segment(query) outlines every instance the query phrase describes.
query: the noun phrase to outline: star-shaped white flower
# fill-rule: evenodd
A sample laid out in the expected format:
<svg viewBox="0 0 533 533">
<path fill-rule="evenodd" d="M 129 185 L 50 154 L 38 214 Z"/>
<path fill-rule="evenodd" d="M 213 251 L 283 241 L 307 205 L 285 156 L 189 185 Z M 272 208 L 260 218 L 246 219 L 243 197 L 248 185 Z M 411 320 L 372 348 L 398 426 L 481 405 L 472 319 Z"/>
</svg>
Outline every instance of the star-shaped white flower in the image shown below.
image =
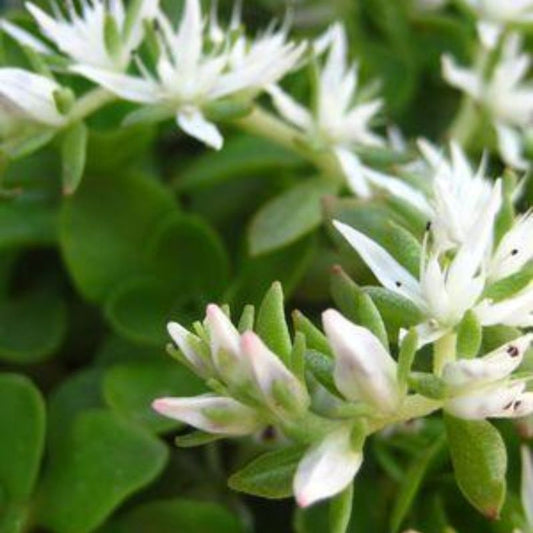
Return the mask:
<svg viewBox="0 0 533 533">
<path fill-rule="evenodd" d="M 526 383 L 520 380 L 512 380 L 511 375 L 520 365 L 533 337 L 530 333 L 509 342 L 485 356 L 472 359 L 462 359 L 447 363 L 443 370 L 442 378 L 446 384 L 448 397 L 443 408 L 457 417 L 468 419 L 501 418 L 513 418 L 525 416 L 533 412 L 533 393 L 525 391 Z"/>
<path fill-rule="evenodd" d="M 51 16 L 36 5 L 30 2 L 25 5 L 36 21 L 44 37 L 51 42 L 76 65 L 86 65 L 112 71 L 124 71 L 131 61 L 132 53 L 140 44 L 144 36 L 143 22 L 155 17 L 159 0 L 143 0 L 130 3 L 129 9 L 125 8 L 122 0 L 81 0 L 79 9 L 74 8 L 74 2 L 66 2 L 66 13 L 62 12 L 55 2 L 53 2 L 54 16 Z M 6 21 L 1 21 L 0 27 L 12 37 L 23 45 L 29 46 L 40 53 L 52 53 L 49 46 L 24 30 Z"/>
<path fill-rule="evenodd" d="M 305 134 L 313 145 L 332 150 L 335 154 L 350 186 L 358 196 L 369 197 L 372 193 L 371 185 L 404 195 L 409 193 L 407 184 L 396 178 L 384 176 L 363 167 L 352 150 L 358 146 L 384 146 L 384 140 L 372 131 L 370 124 L 382 106 L 382 101 L 377 99 L 365 102 L 356 103 L 358 88 L 358 69 L 356 64 L 349 64 L 346 33 L 342 25 L 336 23 L 315 44 L 315 53 L 319 55 L 326 50 L 326 58 L 322 65 L 317 79 L 315 108 L 311 110 L 300 104 L 278 86 L 268 88 L 274 105 L 280 115 Z"/>
<path fill-rule="evenodd" d="M 531 118 L 533 114 L 533 86 L 523 81 L 530 67 L 530 56 L 521 52 L 521 41 L 517 35 L 511 35 L 504 45 L 499 63 L 495 66 L 489 79 L 485 79 L 482 69 L 470 69 L 458 66 L 450 56 L 444 55 L 442 61 L 443 77 L 453 86 L 465 92 L 488 111 L 492 119 L 498 141 L 499 150 L 503 160 L 509 165 L 518 169 L 527 169 L 529 164 L 522 155 L 523 147 L 523 135 L 524 129 L 531 125 Z"/>
<path fill-rule="evenodd" d="M 332 222 L 336 228 L 358 253 L 384 287 L 405 297 L 415 304 L 426 317 L 426 321 L 418 326 L 419 339 L 422 344 L 436 340 L 459 323 L 466 312 L 476 306 L 485 288 L 485 275 L 482 268 L 484 258 L 491 244 L 495 219 L 501 203 L 501 184 L 498 180 L 494 186 L 490 197 L 478 215 L 469 239 L 457 248 L 455 255 L 444 268 L 441 264 L 442 256 L 438 251 L 423 251 L 418 279 L 409 272 L 380 245 L 362 233 L 343 223 L 336 221 Z"/>
<path fill-rule="evenodd" d="M 73 70 L 99 84 L 126 100 L 167 109 L 170 115 L 174 114 L 178 124 L 185 132 L 216 149 L 221 149 L 223 138 L 217 127 L 204 117 L 204 106 L 219 99 L 248 91 L 257 91 L 276 81 L 296 65 L 303 53 L 306 45 L 286 41 L 286 27 L 276 32 L 272 30 L 259 37 L 249 45 L 239 38 L 233 43 L 229 33 L 221 39 L 218 26 L 204 24 L 199 0 L 186 0 L 180 23 L 176 31 L 165 14 L 159 12 L 156 19 L 159 28 L 160 50 L 154 74 L 140 64 L 141 76 L 120 74 L 89 66 L 77 66 Z M 235 52 L 235 47 L 239 47 L 239 53 Z"/>
<path fill-rule="evenodd" d="M 486 177 L 486 165 L 484 159 L 475 171 L 460 146 L 454 140 L 450 144 L 450 157 L 446 158 L 444 153 L 425 140 L 419 139 L 418 145 L 424 159 L 425 167 L 423 171 L 431 180 L 431 193 L 429 199 L 431 228 L 436 248 L 444 251 L 462 244 L 470 238 L 479 214 L 487 203 L 492 193 L 494 183 Z"/>
</svg>

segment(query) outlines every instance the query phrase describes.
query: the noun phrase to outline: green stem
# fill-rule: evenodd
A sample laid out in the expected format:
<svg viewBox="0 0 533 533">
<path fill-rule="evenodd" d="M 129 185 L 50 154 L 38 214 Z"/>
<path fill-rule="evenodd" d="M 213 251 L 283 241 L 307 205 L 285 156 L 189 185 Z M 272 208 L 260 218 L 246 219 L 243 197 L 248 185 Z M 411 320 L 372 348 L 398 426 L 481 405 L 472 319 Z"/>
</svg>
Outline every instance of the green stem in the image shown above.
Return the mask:
<svg viewBox="0 0 533 533">
<path fill-rule="evenodd" d="M 83 96 L 75 103 L 68 116 L 70 123 L 81 120 L 100 109 L 102 107 L 117 99 L 116 96 L 104 89 L 100 88 L 97 88 L 90 91 Z"/>
<path fill-rule="evenodd" d="M 457 333 L 450 332 L 434 342 L 434 353 L 433 357 L 434 375 L 441 376 L 443 368 L 447 363 L 456 360 Z"/>
<path fill-rule="evenodd" d="M 298 154 L 312 163 L 327 176 L 338 181 L 340 180 L 341 170 L 336 159 L 332 153 L 326 150 L 314 150 L 306 146 L 307 141 L 304 135 L 299 131 L 280 120 L 270 113 L 262 109 L 258 106 L 255 106 L 250 114 L 245 117 L 234 122 L 239 128 L 249 133 L 264 138 L 268 140 Z"/>
<path fill-rule="evenodd" d="M 478 128 L 480 119 L 480 114 L 470 96 L 464 96 L 459 111 L 452 124 L 447 135 L 452 140 L 456 141 L 465 149 L 467 149 L 471 143 Z"/>
</svg>

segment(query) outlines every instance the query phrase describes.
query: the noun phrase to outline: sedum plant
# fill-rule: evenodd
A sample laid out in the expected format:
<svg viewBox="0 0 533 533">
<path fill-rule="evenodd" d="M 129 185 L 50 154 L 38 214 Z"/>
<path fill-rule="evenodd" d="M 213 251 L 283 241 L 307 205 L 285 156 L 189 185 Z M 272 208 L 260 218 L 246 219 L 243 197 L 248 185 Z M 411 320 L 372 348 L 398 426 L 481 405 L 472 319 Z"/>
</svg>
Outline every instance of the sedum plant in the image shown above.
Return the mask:
<svg viewBox="0 0 533 533">
<path fill-rule="evenodd" d="M 515 0 L 470 1 L 360 0 L 355 3 L 313 1 L 289 6 L 258 0 L 244 6 L 185 0 L 75 0 L 66 2 L 29 2 L 1 17 L 0 116 L 0 357 L 3 367 L 0 376 L 0 531 L 11 533 L 45 530 L 58 533 L 142 531 L 225 532 L 292 530 L 297 532 L 406 531 L 533 531 L 531 441 L 533 433 L 533 222 L 530 180 L 533 89 L 529 81 L 532 2 Z M 293 497 L 295 508 L 269 501 Z"/>
</svg>

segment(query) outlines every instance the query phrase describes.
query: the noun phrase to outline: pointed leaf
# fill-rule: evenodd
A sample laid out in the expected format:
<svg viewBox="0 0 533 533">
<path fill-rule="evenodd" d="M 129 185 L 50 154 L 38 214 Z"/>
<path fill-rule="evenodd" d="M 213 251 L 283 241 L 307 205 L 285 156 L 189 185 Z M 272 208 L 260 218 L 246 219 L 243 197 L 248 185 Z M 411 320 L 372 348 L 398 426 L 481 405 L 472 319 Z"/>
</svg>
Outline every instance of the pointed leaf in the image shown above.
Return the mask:
<svg viewBox="0 0 533 533">
<path fill-rule="evenodd" d="M 456 481 L 463 494 L 475 508 L 489 518 L 494 519 L 498 518 L 501 509 L 505 500 L 506 484 L 507 455 L 504 442 L 499 432 L 487 420 L 477 421 L 463 420 L 448 415 L 444 416 L 450 452 L 454 469 Z"/>
<path fill-rule="evenodd" d="M 62 164 L 62 175 L 63 189 L 65 194 L 69 195 L 75 192 L 81 181 L 84 172 L 87 150 L 88 132 L 87 128 L 83 122 L 78 122 L 69 127 L 65 132 L 63 137 L 61 146 Z"/>
</svg>

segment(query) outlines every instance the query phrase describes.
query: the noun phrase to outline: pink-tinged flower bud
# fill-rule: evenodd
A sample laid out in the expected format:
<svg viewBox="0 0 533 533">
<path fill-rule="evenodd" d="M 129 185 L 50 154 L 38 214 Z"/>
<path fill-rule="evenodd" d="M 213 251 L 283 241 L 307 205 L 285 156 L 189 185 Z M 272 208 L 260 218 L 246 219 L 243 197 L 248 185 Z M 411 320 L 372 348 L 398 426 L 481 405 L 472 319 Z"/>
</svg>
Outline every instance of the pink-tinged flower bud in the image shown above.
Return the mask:
<svg viewBox="0 0 533 533">
<path fill-rule="evenodd" d="M 335 355 L 335 363 L 334 378 L 337 388 L 347 399 L 355 401 L 362 400 L 384 412 L 392 412 L 399 406 L 399 390 L 396 378 L 396 363 L 377 338 L 368 330 L 352 323 L 335 310 L 331 309 L 323 313 L 323 323 L 326 334 Z"/>
<path fill-rule="evenodd" d="M 263 424 L 254 410 L 230 398 L 208 394 L 199 396 L 182 398 L 161 398 L 154 401 L 152 407 L 160 414 L 183 422 L 203 431 L 211 433 L 237 436 L 251 434 L 257 431 Z"/>
<path fill-rule="evenodd" d="M 294 493 L 299 506 L 306 507 L 318 501 L 326 499 L 339 493 L 347 487 L 357 473 L 363 461 L 362 450 L 354 449 L 350 437 L 350 428 L 344 428 L 329 435 L 317 445 L 310 448 L 299 463 L 293 483 Z"/>
<path fill-rule="evenodd" d="M 297 415 L 306 410 L 310 402 L 309 396 L 304 385 L 283 363 L 278 356 L 269 350 L 263 342 L 255 333 L 248 331 L 243 334 L 241 340 L 241 349 L 243 354 L 250 362 L 255 380 L 267 405 L 281 416 L 288 414 Z"/>
</svg>

